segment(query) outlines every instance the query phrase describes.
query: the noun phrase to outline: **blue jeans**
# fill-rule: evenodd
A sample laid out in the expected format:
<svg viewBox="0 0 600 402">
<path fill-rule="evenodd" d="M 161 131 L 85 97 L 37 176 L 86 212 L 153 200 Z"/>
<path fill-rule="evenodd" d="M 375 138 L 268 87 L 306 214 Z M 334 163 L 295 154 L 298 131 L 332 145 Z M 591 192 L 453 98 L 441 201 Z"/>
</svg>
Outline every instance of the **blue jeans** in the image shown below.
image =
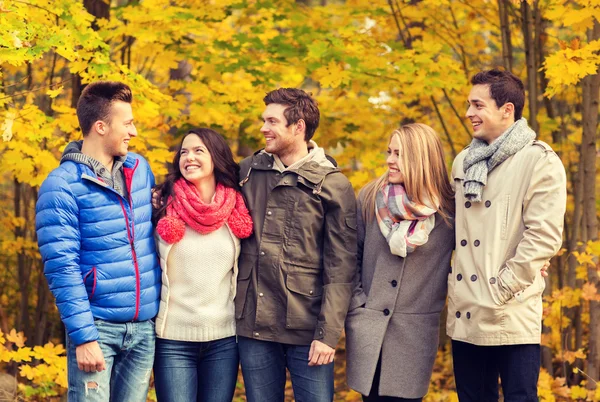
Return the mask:
<svg viewBox="0 0 600 402">
<path fill-rule="evenodd" d="M 157 338 L 154 369 L 156 394 L 158 402 L 190 402 L 195 401 L 218 402 L 232 402 L 237 380 L 238 366 L 238 349 L 235 336 L 222 339 L 206 342 L 195 342 L 179 341 Z"/>
<path fill-rule="evenodd" d="M 95 324 L 99 333 L 98 342 L 104 356 L 106 364 L 106 370 L 86 373 L 78 368 L 76 357 L 76 348 L 67 335 L 68 402 L 88 401 L 105 402 L 112 401 L 145 402 L 147 397 L 150 377 L 154 358 L 155 338 L 155 330 L 153 321 L 114 323 L 96 319 Z"/>
<path fill-rule="evenodd" d="M 452 347 L 455 381 L 460 402 L 481 401 L 499 401 L 498 378 L 500 379 L 505 402 L 538 402 L 537 387 L 541 361 L 540 344 L 529 344 L 494 346 L 480 346 L 453 340 Z"/>
<path fill-rule="evenodd" d="M 247 402 L 283 402 L 286 377 L 285 368 L 289 370 L 293 389 L 296 402 L 332 402 L 334 392 L 334 364 L 315 366 L 308 366 L 308 354 L 311 346 L 293 345 L 258 340 L 238 336 L 240 358 L 246 393 Z"/>
</svg>

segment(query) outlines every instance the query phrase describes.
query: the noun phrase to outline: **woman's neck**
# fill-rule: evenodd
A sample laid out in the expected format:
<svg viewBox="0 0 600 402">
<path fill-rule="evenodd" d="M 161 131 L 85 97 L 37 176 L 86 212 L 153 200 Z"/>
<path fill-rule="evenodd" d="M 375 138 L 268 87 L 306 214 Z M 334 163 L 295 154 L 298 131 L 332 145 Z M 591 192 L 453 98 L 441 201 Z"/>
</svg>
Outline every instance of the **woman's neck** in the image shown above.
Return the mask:
<svg viewBox="0 0 600 402">
<path fill-rule="evenodd" d="M 211 203 L 213 198 L 216 191 L 216 181 L 213 176 L 212 178 L 208 178 L 199 182 L 194 184 L 199 194 L 201 200 L 206 204 Z"/>
</svg>

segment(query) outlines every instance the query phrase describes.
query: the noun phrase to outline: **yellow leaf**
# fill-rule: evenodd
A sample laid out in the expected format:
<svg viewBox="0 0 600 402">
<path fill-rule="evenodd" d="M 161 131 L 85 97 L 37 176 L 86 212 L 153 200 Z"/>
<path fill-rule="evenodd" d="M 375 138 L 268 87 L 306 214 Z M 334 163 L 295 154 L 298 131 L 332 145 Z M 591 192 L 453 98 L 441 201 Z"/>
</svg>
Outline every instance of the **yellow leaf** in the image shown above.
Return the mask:
<svg viewBox="0 0 600 402">
<path fill-rule="evenodd" d="M 13 42 L 13 46 L 18 49 L 18 48 L 22 48 L 23 46 L 21 39 L 18 37 L 19 31 L 13 31 L 11 34 L 11 35 Z"/>
<path fill-rule="evenodd" d="M 25 361 L 29 362 L 32 360 L 31 355 L 32 353 L 31 348 L 27 347 L 21 347 L 15 351 L 11 352 L 11 360 L 18 362 Z"/>
<path fill-rule="evenodd" d="M 600 301 L 600 295 L 597 290 L 595 285 L 591 283 L 585 283 L 582 288 L 582 297 L 584 300 L 593 301 Z"/>
<path fill-rule="evenodd" d="M 583 399 L 583 400 L 587 399 L 587 391 L 584 387 L 576 386 L 572 386 L 571 389 L 571 399 L 575 400 L 579 399 Z"/>
<path fill-rule="evenodd" d="M 2 137 L 3 141 L 10 141 L 12 138 L 12 129 L 16 115 L 14 112 L 9 112 L 6 114 L 6 118 L 3 124 L 1 129 L 2 133 Z"/>
<path fill-rule="evenodd" d="M 46 93 L 49 97 L 53 99 L 55 98 L 63 92 L 64 87 L 62 86 L 60 86 L 60 87 L 54 90 L 50 90 L 46 91 Z"/>
<path fill-rule="evenodd" d="M 20 375 L 27 378 L 29 380 L 33 380 L 36 375 L 35 370 L 35 369 L 30 366 L 26 364 L 20 367 Z"/>
<path fill-rule="evenodd" d="M 18 332 L 18 334 L 14 328 L 10 331 L 10 333 L 5 335 L 8 341 L 13 343 L 19 348 L 20 348 L 24 347 L 24 343 L 26 339 L 24 336 L 23 332 Z"/>
</svg>

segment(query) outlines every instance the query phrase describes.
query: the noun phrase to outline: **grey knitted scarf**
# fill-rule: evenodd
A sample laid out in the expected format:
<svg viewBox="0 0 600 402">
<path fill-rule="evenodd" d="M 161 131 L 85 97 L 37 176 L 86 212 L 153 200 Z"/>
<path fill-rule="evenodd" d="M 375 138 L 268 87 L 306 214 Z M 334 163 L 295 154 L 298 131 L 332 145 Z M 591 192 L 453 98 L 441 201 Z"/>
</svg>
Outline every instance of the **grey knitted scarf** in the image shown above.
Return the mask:
<svg viewBox="0 0 600 402">
<path fill-rule="evenodd" d="M 508 128 L 503 134 L 490 144 L 484 141 L 474 138 L 471 143 L 466 157 L 463 163 L 463 168 L 465 173 L 464 188 L 464 194 L 467 199 L 473 202 L 481 202 L 483 189 L 487 182 L 487 176 L 494 168 L 516 153 L 536 137 L 535 132 L 529 127 L 525 118 L 521 118 Z"/>
</svg>

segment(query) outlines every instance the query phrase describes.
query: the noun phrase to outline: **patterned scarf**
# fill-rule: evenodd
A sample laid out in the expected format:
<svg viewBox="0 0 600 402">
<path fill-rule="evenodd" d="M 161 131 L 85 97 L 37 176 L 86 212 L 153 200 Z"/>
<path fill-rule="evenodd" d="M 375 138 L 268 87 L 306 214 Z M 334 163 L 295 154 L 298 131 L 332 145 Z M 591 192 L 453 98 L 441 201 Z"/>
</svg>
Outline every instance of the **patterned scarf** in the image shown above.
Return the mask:
<svg viewBox="0 0 600 402">
<path fill-rule="evenodd" d="M 515 154 L 536 137 L 535 132 L 529 127 L 525 118 L 521 118 L 508 128 L 503 134 L 490 144 L 484 141 L 474 138 L 471 143 L 463 163 L 463 168 L 465 173 L 464 188 L 464 194 L 467 199 L 474 202 L 481 202 L 483 189 L 487 182 L 487 177 L 492 170 L 503 162 L 509 157 Z"/>
<path fill-rule="evenodd" d="M 174 183 L 175 197 L 169 197 L 166 216 L 160 219 L 156 228 L 157 232 L 163 240 L 170 244 L 180 241 L 183 237 L 186 224 L 199 233 L 206 234 L 213 232 L 226 223 L 237 238 L 246 238 L 251 235 L 253 228 L 252 220 L 244 202 L 242 195 L 232 188 L 217 184 L 214 198 L 212 202 L 208 204 L 202 201 L 198 192 L 194 185 L 182 178 Z"/>
<path fill-rule="evenodd" d="M 390 247 L 392 254 L 403 257 L 428 241 L 429 234 L 435 225 L 435 213 L 439 207 L 439 203 L 435 200 L 434 207 L 416 204 L 409 199 L 402 184 L 388 184 L 376 193 L 376 216 L 379 227 Z"/>
</svg>

